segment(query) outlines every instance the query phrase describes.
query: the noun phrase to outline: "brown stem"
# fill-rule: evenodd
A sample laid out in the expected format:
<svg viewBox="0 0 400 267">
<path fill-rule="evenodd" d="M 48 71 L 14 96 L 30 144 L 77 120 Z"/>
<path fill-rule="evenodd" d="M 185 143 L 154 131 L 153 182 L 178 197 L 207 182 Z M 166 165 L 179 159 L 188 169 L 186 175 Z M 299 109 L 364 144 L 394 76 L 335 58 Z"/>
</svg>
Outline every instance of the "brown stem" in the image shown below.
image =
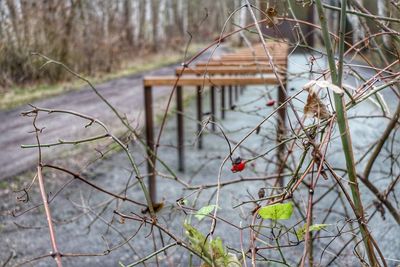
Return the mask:
<svg viewBox="0 0 400 267">
<path fill-rule="evenodd" d="M 56 239 L 50 210 L 48 202 L 47 196 L 44 185 L 42 173 L 42 167 L 38 165 L 37 169 L 38 179 L 40 191 L 43 203 L 45 209 L 46 217 L 49 228 L 50 239 L 52 247 L 54 258 L 56 262 L 58 267 L 62 267 L 61 255 L 57 247 Z"/>
</svg>

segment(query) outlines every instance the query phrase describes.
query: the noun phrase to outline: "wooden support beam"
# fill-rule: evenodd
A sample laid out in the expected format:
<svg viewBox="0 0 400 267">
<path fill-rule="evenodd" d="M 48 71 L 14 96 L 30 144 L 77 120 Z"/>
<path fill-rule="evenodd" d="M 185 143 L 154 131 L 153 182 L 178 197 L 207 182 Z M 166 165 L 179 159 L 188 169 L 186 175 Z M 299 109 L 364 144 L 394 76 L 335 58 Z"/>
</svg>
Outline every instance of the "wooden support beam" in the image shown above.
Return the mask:
<svg viewBox="0 0 400 267">
<path fill-rule="evenodd" d="M 267 61 L 268 63 L 269 59 L 270 58 L 265 55 L 261 56 L 245 55 L 244 56 L 240 55 L 233 55 L 227 56 L 229 55 L 224 55 L 218 60 L 225 61 Z M 273 62 L 285 62 L 287 59 L 287 55 L 283 55 L 276 56 L 272 55 L 272 58 Z"/>
<path fill-rule="evenodd" d="M 221 95 L 220 93 L 221 97 L 221 119 L 225 119 L 225 111 L 226 107 L 225 102 L 225 86 L 222 86 L 221 89 Z"/>
<path fill-rule="evenodd" d="M 176 69 L 176 73 L 179 77 L 179 75 L 199 75 L 204 76 L 205 74 L 210 75 L 243 75 L 254 74 L 252 75 L 259 74 L 268 74 L 273 73 L 272 67 L 263 65 L 265 66 L 249 66 L 245 67 L 241 66 L 202 66 L 191 68 L 186 68 L 180 67 Z M 279 67 L 280 70 L 278 72 L 282 74 L 286 73 L 285 68 Z"/>
<path fill-rule="evenodd" d="M 276 139 L 277 144 L 281 143 L 286 132 L 286 117 L 287 109 L 286 105 L 277 110 L 277 116 L 277 141 Z M 283 179 L 280 175 L 283 171 L 284 167 L 285 151 L 285 145 L 281 144 L 283 145 L 278 146 L 277 149 L 276 155 L 278 164 L 277 169 L 278 176 L 277 181 L 278 186 L 283 186 Z M 285 79 L 284 84 L 283 83 L 284 87 L 278 86 L 278 105 L 280 105 L 285 102 L 286 98 L 286 91 L 287 93 L 286 86 L 286 81 Z"/>
<path fill-rule="evenodd" d="M 143 79 L 144 86 L 174 86 L 175 84 L 178 86 L 195 86 L 199 85 L 201 86 L 205 86 L 240 85 L 249 85 L 272 84 L 278 84 L 275 75 L 263 75 L 263 77 L 247 76 L 214 76 L 206 78 L 193 76 L 194 77 L 187 76 L 183 76 L 178 78 L 174 76 L 148 76 Z"/>
<path fill-rule="evenodd" d="M 233 89 L 232 85 L 229 85 L 229 108 L 232 109 L 233 105 Z"/>
<path fill-rule="evenodd" d="M 215 122 L 215 113 L 216 115 L 215 106 L 215 88 L 216 87 L 212 86 L 210 88 L 210 101 L 211 117 L 211 121 L 214 122 Z M 215 123 L 212 123 L 211 128 L 214 133 L 216 131 L 216 127 Z"/>
<path fill-rule="evenodd" d="M 184 123 L 183 118 L 184 120 L 183 113 L 183 95 L 182 88 L 181 86 L 177 86 L 176 91 L 177 107 L 177 139 L 178 161 L 178 170 L 182 172 L 183 172 L 185 168 L 184 159 Z"/>
<path fill-rule="evenodd" d="M 267 57 L 267 56 L 264 50 L 260 51 L 250 51 L 246 52 L 236 53 L 225 54 L 221 56 L 221 58 L 230 57 L 255 57 L 253 56 L 260 57 Z M 270 51 L 270 54 L 271 56 L 280 58 L 283 57 L 287 57 L 287 51 Z"/>
<path fill-rule="evenodd" d="M 216 61 L 217 62 L 221 62 L 226 65 L 232 62 L 236 64 L 241 64 L 242 62 L 248 64 L 253 63 L 257 65 L 261 65 L 270 66 L 269 61 L 270 63 L 269 59 L 263 58 L 258 59 L 250 57 L 238 57 L 236 58 L 226 58 Z M 274 64 L 275 65 L 285 65 L 286 59 L 273 59 L 272 61 Z"/>
<path fill-rule="evenodd" d="M 202 127 L 203 112 L 202 109 L 202 91 L 201 86 L 197 86 L 197 99 L 196 97 L 197 103 L 197 125 L 198 141 L 197 146 L 198 144 L 198 149 L 202 149 L 203 147 L 203 138 L 201 133 Z"/>
<path fill-rule="evenodd" d="M 263 66 L 270 67 L 270 66 L 269 62 L 265 61 L 261 61 L 255 62 L 254 60 L 246 61 L 225 61 L 215 60 L 217 61 L 201 62 L 200 62 L 195 65 L 199 67 L 210 66 L 234 66 L 239 67 L 239 66 L 243 67 L 256 66 Z M 275 62 L 275 65 L 279 67 L 280 66 L 286 66 L 286 62 Z"/>
<path fill-rule="evenodd" d="M 235 89 L 235 101 L 238 101 L 239 97 L 239 88 L 236 84 Z"/>
<path fill-rule="evenodd" d="M 148 178 L 148 182 L 149 192 L 152 203 L 156 203 L 156 171 L 155 173 L 156 159 L 154 153 L 155 149 L 154 142 L 154 130 L 153 113 L 152 86 L 144 86 L 144 95 L 145 117 L 146 138 L 147 152 L 147 167 L 149 175 Z"/>
</svg>

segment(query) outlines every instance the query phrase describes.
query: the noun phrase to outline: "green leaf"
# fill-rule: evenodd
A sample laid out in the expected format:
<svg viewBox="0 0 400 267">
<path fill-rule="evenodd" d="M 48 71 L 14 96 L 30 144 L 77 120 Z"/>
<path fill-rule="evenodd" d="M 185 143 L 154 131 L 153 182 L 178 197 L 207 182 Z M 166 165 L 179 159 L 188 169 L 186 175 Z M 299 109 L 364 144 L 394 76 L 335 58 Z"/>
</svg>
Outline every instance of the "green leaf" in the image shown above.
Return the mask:
<svg viewBox="0 0 400 267">
<path fill-rule="evenodd" d="M 314 231 L 318 231 L 323 229 L 330 225 L 331 224 L 314 224 L 309 227 L 309 232 Z M 296 234 L 299 240 L 303 240 L 306 232 L 306 225 L 301 226 L 296 232 Z"/>
<path fill-rule="evenodd" d="M 289 203 L 280 203 L 263 207 L 258 211 L 259 215 L 264 219 L 281 220 L 286 220 L 290 218 L 292 214 L 293 210 L 293 207 L 291 202 L 287 202 Z"/>
<path fill-rule="evenodd" d="M 206 258 L 208 262 L 205 261 L 203 265 L 208 267 L 212 266 L 221 267 L 240 267 L 242 266 L 235 254 L 228 253 L 220 237 L 216 237 L 215 239 L 211 240 L 207 240 L 205 236 L 198 230 L 189 224 L 184 223 L 184 227 L 186 231 L 186 235 L 188 236 L 191 248 Z"/>
<path fill-rule="evenodd" d="M 314 224 L 309 227 L 309 231 L 316 231 L 321 230 L 327 227 L 328 226 L 330 225 L 328 224 Z"/>
<path fill-rule="evenodd" d="M 199 210 L 196 212 L 195 217 L 200 221 L 206 216 L 213 211 L 216 207 L 216 205 L 210 205 L 203 207 Z"/>
<path fill-rule="evenodd" d="M 216 258 L 223 257 L 226 253 L 225 254 L 225 249 L 222 243 L 222 241 L 220 237 L 217 237 L 217 238 L 213 240 L 210 242 L 211 248 L 213 252 L 213 254 Z"/>
<path fill-rule="evenodd" d="M 206 241 L 206 237 L 198 230 L 189 224 L 184 223 L 184 227 L 186 231 L 186 235 L 188 236 L 190 244 L 193 249 L 199 253 L 202 253 L 207 254 L 209 251 L 209 246 L 208 242 L 204 242 Z"/>
</svg>

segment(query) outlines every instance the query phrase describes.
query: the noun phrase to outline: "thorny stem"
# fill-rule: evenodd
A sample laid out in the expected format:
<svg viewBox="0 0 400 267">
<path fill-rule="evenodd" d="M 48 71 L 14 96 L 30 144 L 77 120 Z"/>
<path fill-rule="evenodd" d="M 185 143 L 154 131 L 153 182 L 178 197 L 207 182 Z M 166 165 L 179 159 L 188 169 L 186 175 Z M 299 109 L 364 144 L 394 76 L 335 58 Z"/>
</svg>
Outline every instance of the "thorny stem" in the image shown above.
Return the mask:
<svg viewBox="0 0 400 267">
<path fill-rule="evenodd" d="M 62 267 L 61 255 L 57 247 L 56 239 L 53 225 L 52 220 L 51 212 L 49 206 L 47 196 L 47 194 L 45 190 L 42 172 L 42 167 L 38 165 L 37 170 L 38 180 L 42 199 L 45 210 L 47 222 L 49 227 L 50 239 L 53 251 L 53 254 L 58 267 Z"/>
<path fill-rule="evenodd" d="M 334 99 L 337 116 L 337 120 L 341 138 L 343 151 L 345 156 L 346 164 L 352 193 L 352 197 L 354 202 L 356 215 L 358 220 L 366 251 L 369 259 L 370 265 L 374 267 L 378 265 L 371 240 L 369 231 L 366 222 L 358 184 L 351 139 L 343 96 L 338 94 L 334 93 Z M 334 60 L 334 56 L 328 31 L 327 23 L 322 5 L 321 0 L 316 0 L 317 9 L 321 22 L 323 39 L 325 44 L 328 57 L 328 61 L 332 77 L 332 83 L 340 87 L 342 83 L 341 78 L 343 74 L 338 74 Z M 341 5 L 340 34 L 339 47 L 339 51 L 342 55 L 338 56 L 343 60 L 346 14 L 347 0 L 342 0 Z M 342 67 L 339 67 L 339 71 L 342 72 Z"/>
</svg>

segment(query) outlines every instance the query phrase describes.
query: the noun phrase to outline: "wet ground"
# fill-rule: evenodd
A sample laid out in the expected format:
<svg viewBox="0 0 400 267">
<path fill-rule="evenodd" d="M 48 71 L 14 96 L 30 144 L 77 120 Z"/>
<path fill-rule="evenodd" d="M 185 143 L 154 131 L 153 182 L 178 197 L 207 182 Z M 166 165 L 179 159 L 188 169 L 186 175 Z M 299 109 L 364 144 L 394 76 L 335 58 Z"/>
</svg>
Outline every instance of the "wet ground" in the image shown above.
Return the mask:
<svg viewBox="0 0 400 267">
<path fill-rule="evenodd" d="M 66 266 L 117 266 L 119 261 L 127 265 L 154 251 L 150 225 L 145 225 L 133 239 L 126 241 L 135 234 L 140 224 L 127 220 L 123 223 L 112 213 L 116 209 L 128 214 L 132 212 L 141 213 L 141 208 L 117 201 L 75 180 L 68 185 L 51 203 L 59 248 L 64 253 L 102 253 L 111 247 L 124 244 L 106 256 L 62 258 Z M 50 245 L 43 209 L 37 209 L 16 218 L 2 215 L 0 263 L 12 256 L 11 265 L 32 258 L 49 253 Z M 196 142 L 195 102 L 190 100 L 185 108 L 186 173 L 177 173 L 182 180 L 193 185 L 216 184 L 218 171 L 223 159 L 229 151 L 225 140 L 219 135 L 206 130 L 204 134 L 204 150 L 197 150 Z M 215 203 L 215 187 L 199 191 L 186 189 L 177 182 L 158 176 L 158 199 L 165 201 L 165 207 L 159 212 L 159 222 L 177 236 L 184 237 L 183 222 L 190 222 L 205 234 L 210 227 L 211 221 L 207 218 L 199 222 L 195 217 L 185 214 L 176 204 L 177 199 L 186 196 L 188 205 L 198 208 Z M 266 101 L 265 93 L 268 89 L 275 99 L 277 91 L 272 87 L 248 87 L 238 99 L 235 111 L 227 111 L 225 120 L 221 120 L 218 112 L 217 119 L 231 140 L 238 141 L 274 109 L 265 105 Z M 344 233 L 336 238 L 332 238 L 344 224 L 346 230 L 350 229 L 342 215 L 344 207 L 349 207 L 336 200 L 338 193 L 334 191 L 316 205 L 314 223 L 327 223 L 331 225 L 320 236 L 325 236 L 314 249 L 315 265 L 324 266 L 352 235 Z M 139 201 L 144 201 L 143 195 L 132 177 L 126 157 L 123 153 L 117 153 L 86 168 L 84 174 L 91 181 L 111 191 L 123 193 L 128 183 L 127 195 Z M 273 180 L 237 183 L 221 187 L 218 215 L 236 226 L 250 224 L 253 204 L 245 205 L 240 208 L 232 208 L 236 204 L 249 199 L 249 195 L 256 197 L 260 187 L 269 187 L 273 185 Z M 379 213 L 373 216 L 369 224 L 372 234 L 378 242 L 390 266 L 397 266 L 400 247 L 400 230 L 388 212 L 384 221 Z M 350 119 L 350 128 L 358 158 L 383 131 L 388 119 L 376 118 Z M 260 132 L 249 137 L 235 155 L 247 158 L 269 150 L 275 145 L 275 117 L 271 117 L 261 128 Z M 269 162 L 275 158 L 272 151 L 240 173 L 232 174 L 229 163 L 223 166 L 221 180 L 226 181 L 239 178 L 275 174 L 275 166 Z M 159 155 L 172 169 L 177 170 L 175 117 L 170 117 L 162 137 Z M 215 235 L 220 236 L 226 246 L 240 249 L 240 232 L 233 226 L 220 221 L 217 225 Z M 188 253 L 179 248 L 173 247 L 167 251 L 168 255 L 160 254 L 159 260 L 160 266 L 188 266 Z M 336 168 L 344 168 L 344 161 L 338 136 L 339 130 L 335 129 L 327 158 Z M 299 206 L 292 219 L 281 223 L 287 228 L 303 221 L 301 213 L 305 213 L 307 191 L 303 188 L 293 195 Z M 380 188 L 384 188 L 391 180 L 378 173 L 392 166 L 386 158 L 387 153 L 383 153 L 374 167 L 373 181 Z M 70 178 L 55 172 L 46 172 L 46 185 L 53 195 L 62 184 L 68 182 Z M 333 266 L 359 266 L 359 262 L 353 256 L 353 242 L 335 262 Z M 351 111 L 349 115 L 379 115 L 382 111 L 372 102 L 365 102 Z M 289 265 L 296 265 L 302 254 L 303 244 L 283 250 Z M 299 72 L 307 69 L 304 57 L 299 55 L 290 57 L 289 72 Z M 142 148 L 138 145 L 131 145 L 131 150 L 142 173 L 146 173 Z M 368 214 L 372 215 L 375 208 L 371 203 L 374 199 L 365 187 L 361 186 L 363 200 Z M 2 213 L 16 206 L 15 194 L 3 195 Z M 306 81 L 303 77 L 289 81 L 290 95 L 298 92 Z M 333 184 L 332 180 L 322 181 L 316 191 L 315 199 L 319 197 Z M 19 209 L 17 214 L 41 201 L 36 193 L 31 193 L 31 201 Z M 392 112 L 398 100 L 388 91 L 384 95 Z M 32 262 L 31 266 L 54 266 L 53 258 Z M 266 250 L 262 254 L 270 259 L 281 260 L 277 250 Z M 293 104 L 301 112 L 306 96 L 303 92 Z M 207 89 L 205 93 L 204 112 L 209 111 L 209 100 Z M 130 104 L 114 99 L 118 107 L 129 108 Z M 244 246 L 248 244 L 249 232 L 243 230 Z M 333 211 L 327 218 L 316 215 L 325 213 L 329 209 Z M 162 248 L 161 240 L 156 238 L 156 248 Z M 155 266 L 154 258 L 147 262 L 147 266 Z M 282 266 L 269 263 L 258 266 Z M 78 163 L 72 169 L 77 170 L 82 166 Z M 399 173 L 398 167 L 394 166 L 393 173 Z M 109 95 L 112 100 L 118 89 Z M 135 94 L 133 98 L 141 99 L 140 94 Z M 194 88 L 186 88 L 185 95 Z M 164 89 L 155 89 L 156 95 Z M 65 120 L 59 119 L 58 123 L 65 124 Z M 126 88 L 132 84 L 126 80 Z M 271 231 L 266 229 L 265 234 L 270 235 Z M 166 245 L 172 240 L 164 239 Z M 293 123 L 293 114 L 288 112 Z M 167 172 L 160 167 L 162 174 Z M 24 127 L 30 128 L 27 122 Z M 154 231 L 157 238 L 159 233 Z"/>
</svg>

